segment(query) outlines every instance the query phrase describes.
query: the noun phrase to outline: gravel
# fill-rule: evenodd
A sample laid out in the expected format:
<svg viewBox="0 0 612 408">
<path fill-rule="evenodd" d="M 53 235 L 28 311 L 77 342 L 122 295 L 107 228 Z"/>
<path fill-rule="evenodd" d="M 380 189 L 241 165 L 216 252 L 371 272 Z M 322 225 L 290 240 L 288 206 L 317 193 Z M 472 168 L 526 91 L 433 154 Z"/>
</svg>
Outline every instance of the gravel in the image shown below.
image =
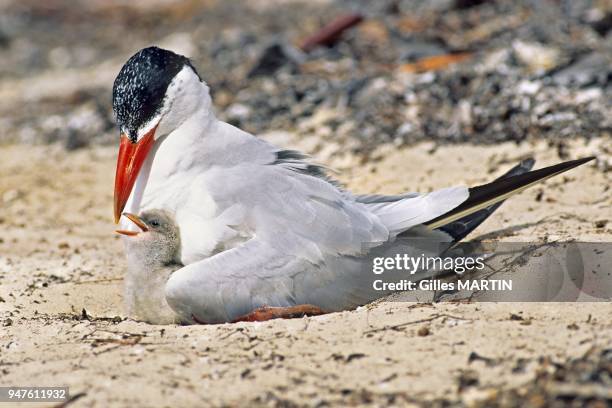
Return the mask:
<svg viewBox="0 0 612 408">
<path fill-rule="evenodd" d="M 214 5 L 195 5 L 191 2 L 154 2 L 146 6 L 107 6 L 98 1 L 76 3 L 67 10 L 58 5 L 45 7 L 36 2 L 8 2 L 0 20 L 1 86 L 7 90 L 14 83 L 68 70 L 108 70 L 104 64 L 114 60 L 117 66 L 139 48 L 152 42 L 188 53 L 211 87 L 220 118 L 252 132 L 290 131 L 303 137 L 346 146 L 356 153 L 367 153 L 382 143 L 409 144 L 424 140 L 446 143 L 465 142 L 483 144 L 544 138 L 556 143 L 566 138 L 590 138 L 610 134 L 612 127 L 612 34 L 610 30 L 612 10 L 606 2 L 585 0 L 556 2 L 447 0 L 425 1 L 423 0 L 280 2 L 272 7 L 241 2 L 220 2 Z M 115 142 L 117 136 L 110 104 L 111 81 L 95 84 L 85 81 L 75 84 L 77 91 L 68 96 L 18 97 L 0 109 L 0 142 L 44 143 L 61 142 L 69 149 Z M 337 16 L 354 11 L 364 16 L 364 22 L 345 31 L 331 47 L 317 47 L 306 54 L 296 46 Z M 93 20 L 104 22 L 91 31 Z"/>
</svg>

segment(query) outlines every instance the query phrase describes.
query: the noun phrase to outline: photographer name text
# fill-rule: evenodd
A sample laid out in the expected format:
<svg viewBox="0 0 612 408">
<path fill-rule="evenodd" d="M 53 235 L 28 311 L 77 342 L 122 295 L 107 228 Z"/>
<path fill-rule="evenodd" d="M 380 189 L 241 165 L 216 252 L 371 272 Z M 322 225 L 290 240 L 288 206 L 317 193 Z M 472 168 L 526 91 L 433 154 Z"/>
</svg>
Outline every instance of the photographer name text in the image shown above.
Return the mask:
<svg viewBox="0 0 612 408">
<path fill-rule="evenodd" d="M 415 290 L 434 291 L 512 291 L 512 280 L 508 279 L 474 280 L 462 280 L 454 282 L 447 282 L 435 279 L 423 280 L 417 282 L 408 280 L 401 280 L 393 282 L 386 282 L 382 280 L 377 280 L 373 281 L 373 289 L 379 291 L 411 291 Z"/>
</svg>

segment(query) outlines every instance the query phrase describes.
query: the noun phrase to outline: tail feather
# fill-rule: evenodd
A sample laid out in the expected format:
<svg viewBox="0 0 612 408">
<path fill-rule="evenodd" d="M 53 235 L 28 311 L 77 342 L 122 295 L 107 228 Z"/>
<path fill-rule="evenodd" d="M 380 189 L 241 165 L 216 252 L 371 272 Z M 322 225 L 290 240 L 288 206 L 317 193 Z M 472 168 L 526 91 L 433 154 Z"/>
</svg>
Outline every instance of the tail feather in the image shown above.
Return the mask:
<svg viewBox="0 0 612 408">
<path fill-rule="evenodd" d="M 450 211 L 440 216 L 425 223 L 429 229 L 438 229 L 477 212 L 484 209 L 491 207 L 528 188 L 547 179 L 581 165 L 594 159 L 594 157 L 588 157 L 586 158 L 564 162 L 559 164 L 536 170 L 508 177 L 502 177 L 496 181 L 469 189 L 469 197 L 462 204 Z"/>
<path fill-rule="evenodd" d="M 467 187 L 451 187 L 434 191 L 427 194 L 391 202 L 376 203 L 369 205 L 369 208 L 389 230 L 394 235 L 398 234 L 415 226 L 420 225 L 443 214 L 456 207 L 469 198 L 469 193 Z"/>
</svg>

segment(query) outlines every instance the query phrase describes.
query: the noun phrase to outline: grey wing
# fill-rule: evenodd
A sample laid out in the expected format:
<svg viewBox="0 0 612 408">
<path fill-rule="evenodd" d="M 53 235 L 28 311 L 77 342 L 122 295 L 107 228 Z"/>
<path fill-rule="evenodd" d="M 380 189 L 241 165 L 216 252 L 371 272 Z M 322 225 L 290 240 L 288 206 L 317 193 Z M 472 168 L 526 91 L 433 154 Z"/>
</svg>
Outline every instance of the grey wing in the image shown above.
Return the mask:
<svg viewBox="0 0 612 408">
<path fill-rule="evenodd" d="M 329 256 L 320 264 L 314 264 L 299 256 L 283 254 L 269 244 L 255 238 L 239 246 L 182 268 L 172 275 L 166 285 L 166 298 L 170 307 L 186 321 L 193 322 L 218 323 L 229 322 L 262 306 L 272 306 L 281 307 L 302 304 L 314 304 L 327 311 L 336 311 L 350 308 L 374 299 L 354 289 L 356 282 L 351 282 L 350 275 L 356 274 L 363 265 L 363 261 L 353 257 L 335 257 Z M 343 282 L 347 283 L 348 287 L 343 286 Z"/>
<path fill-rule="evenodd" d="M 343 200 L 340 192 L 328 188 L 328 184 L 315 188 L 305 188 L 302 180 L 289 177 L 267 178 L 270 197 L 266 201 L 254 194 L 251 199 L 250 215 L 257 220 L 254 237 L 240 245 L 184 267 L 173 274 L 166 286 L 167 303 L 185 320 L 212 323 L 229 322 L 261 306 L 289 306 L 301 304 L 313 304 L 329 312 L 349 309 L 373 300 L 386 294 L 372 290 L 372 258 L 376 248 L 390 248 L 398 244 L 394 240 L 395 232 L 421 223 L 457 204 L 466 195 L 463 188 L 445 190 L 384 205 L 369 205 Z"/>
<path fill-rule="evenodd" d="M 354 197 L 323 178 L 295 167 L 298 160 L 293 160 L 290 166 L 285 163 L 247 164 L 210 171 L 205 182 L 214 201 L 224 211 L 240 205 L 240 218 L 226 221 L 238 225 L 247 224 L 252 232 L 252 238 L 240 245 L 189 265 L 174 273 L 166 287 L 167 300 L 171 307 L 188 321 L 193 314 L 198 320 L 212 323 L 230 321 L 260 306 L 285 306 L 310 303 L 329 311 L 347 309 L 374 299 L 373 294 L 363 290 L 359 279 L 371 279 L 371 264 L 368 257 L 372 249 L 392 244 L 397 234 L 440 215 L 457 206 L 467 198 L 467 189 L 463 187 L 445 189 L 422 195 L 409 194 L 402 198 L 390 201 L 377 197 Z"/>
<path fill-rule="evenodd" d="M 424 235 L 415 235 L 415 240 L 402 237 L 394 242 L 374 248 L 362 257 L 325 255 L 318 265 L 296 255 L 289 255 L 255 237 L 239 246 L 182 268 L 174 273 L 167 282 L 165 291 L 168 304 L 184 321 L 206 323 L 230 322 L 262 306 L 284 307 L 305 304 L 312 304 L 328 312 L 352 309 L 391 293 L 387 290 L 381 290 L 374 287 L 374 281 L 382 277 L 373 273 L 373 259 L 383 256 L 393 256 L 398 253 L 415 257 L 438 254 L 440 239 L 434 236 L 432 241 L 423 240 Z M 399 270 L 385 273 L 384 281 L 391 282 L 401 279 L 419 280 L 431 276 L 435 271 L 421 271 L 413 275 Z"/>
</svg>

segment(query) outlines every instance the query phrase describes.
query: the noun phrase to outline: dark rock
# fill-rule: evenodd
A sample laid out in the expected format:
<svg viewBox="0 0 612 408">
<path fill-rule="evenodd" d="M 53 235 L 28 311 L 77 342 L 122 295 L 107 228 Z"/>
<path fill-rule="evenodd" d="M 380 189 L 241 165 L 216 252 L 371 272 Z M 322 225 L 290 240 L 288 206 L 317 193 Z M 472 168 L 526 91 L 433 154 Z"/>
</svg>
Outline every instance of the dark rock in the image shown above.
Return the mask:
<svg viewBox="0 0 612 408">
<path fill-rule="evenodd" d="M 455 0 L 454 7 L 458 9 L 463 9 L 470 8 L 484 3 L 488 0 Z"/>
<path fill-rule="evenodd" d="M 457 383 L 459 392 L 461 392 L 468 388 L 473 387 L 479 385 L 479 380 L 478 373 L 473 370 L 462 370 L 458 378 L 457 379 Z"/>
<path fill-rule="evenodd" d="M 572 85 L 582 87 L 597 85 L 606 86 L 612 79 L 612 59 L 600 53 L 590 53 L 580 58 L 575 62 L 569 66 L 559 71 L 553 76 L 553 80 L 559 85 L 568 86 Z"/>
<path fill-rule="evenodd" d="M 0 48 L 8 48 L 11 39 L 7 33 L 3 30 L 1 26 L 0 27 Z"/>
<path fill-rule="evenodd" d="M 69 151 L 76 150 L 88 146 L 91 140 L 91 136 L 70 128 L 67 138 L 66 137 L 64 144 L 65 149 Z"/>
<path fill-rule="evenodd" d="M 279 43 L 273 43 L 264 49 L 257 61 L 247 75 L 248 78 L 254 78 L 258 76 L 266 76 L 274 74 L 278 69 L 287 64 L 291 64 L 295 63 L 294 57 L 293 57 L 291 52 L 286 45 Z"/>
<path fill-rule="evenodd" d="M 601 18 L 591 22 L 591 26 L 600 36 L 605 37 L 612 28 L 612 12 L 607 12 L 609 13 L 604 14 Z"/>
<path fill-rule="evenodd" d="M 595 222 L 595 227 L 599 229 L 605 228 L 608 222 L 608 220 L 599 220 Z"/>
</svg>

